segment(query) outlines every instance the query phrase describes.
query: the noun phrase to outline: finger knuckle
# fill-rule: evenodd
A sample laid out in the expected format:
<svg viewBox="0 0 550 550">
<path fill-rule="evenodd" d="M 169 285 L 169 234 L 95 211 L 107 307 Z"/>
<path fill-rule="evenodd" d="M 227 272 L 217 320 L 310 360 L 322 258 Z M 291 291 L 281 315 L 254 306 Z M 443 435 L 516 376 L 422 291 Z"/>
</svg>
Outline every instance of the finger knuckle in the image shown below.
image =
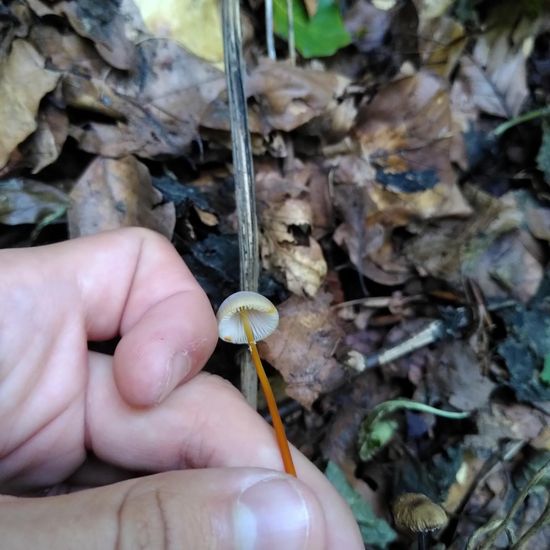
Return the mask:
<svg viewBox="0 0 550 550">
<path fill-rule="evenodd" d="M 175 528 L 171 519 L 173 515 L 169 513 L 170 505 L 166 494 L 160 488 L 149 488 L 145 490 L 130 491 L 126 494 L 121 503 L 118 515 L 118 533 L 116 550 L 144 550 L 148 549 L 171 550 L 178 547 L 174 536 Z"/>
</svg>

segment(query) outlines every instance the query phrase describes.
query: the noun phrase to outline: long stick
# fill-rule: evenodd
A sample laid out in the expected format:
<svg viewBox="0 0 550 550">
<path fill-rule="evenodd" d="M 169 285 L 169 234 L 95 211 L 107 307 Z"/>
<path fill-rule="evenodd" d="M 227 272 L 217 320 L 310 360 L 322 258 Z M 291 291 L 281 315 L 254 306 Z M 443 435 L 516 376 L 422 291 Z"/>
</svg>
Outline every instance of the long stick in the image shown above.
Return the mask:
<svg viewBox="0 0 550 550">
<path fill-rule="evenodd" d="M 240 285 L 242 290 L 257 291 L 259 275 L 258 229 L 257 223 L 254 178 L 254 174 L 248 123 L 246 98 L 243 83 L 244 65 L 243 60 L 239 0 L 223 0 L 222 7 L 225 71 L 227 84 L 231 129 L 235 187 L 238 224 L 238 234 L 240 257 Z M 248 354 L 246 354 L 241 365 L 241 390 L 252 407 L 257 409 L 257 379 Z"/>
<path fill-rule="evenodd" d="M 267 54 L 269 59 L 276 60 L 276 55 L 274 35 L 273 24 L 273 0 L 265 0 L 265 16 L 266 34 L 266 38 Z"/>
</svg>

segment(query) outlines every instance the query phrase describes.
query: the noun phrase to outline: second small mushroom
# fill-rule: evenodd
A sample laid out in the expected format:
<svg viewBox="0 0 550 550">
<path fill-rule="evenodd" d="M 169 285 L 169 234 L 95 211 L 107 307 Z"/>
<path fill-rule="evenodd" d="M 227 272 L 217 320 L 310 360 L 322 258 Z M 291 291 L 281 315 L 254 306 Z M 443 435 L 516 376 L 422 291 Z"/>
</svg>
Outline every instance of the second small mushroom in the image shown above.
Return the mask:
<svg viewBox="0 0 550 550">
<path fill-rule="evenodd" d="M 418 550 L 427 550 L 428 547 L 430 534 L 444 527 L 448 523 L 448 518 L 444 509 L 439 505 L 431 501 L 426 495 L 419 493 L 404 493 L 397 498 L 394 502 L 392 508 L 395 524 L 398 529 L 417 536 L 418 538 Z"/>
</svg>

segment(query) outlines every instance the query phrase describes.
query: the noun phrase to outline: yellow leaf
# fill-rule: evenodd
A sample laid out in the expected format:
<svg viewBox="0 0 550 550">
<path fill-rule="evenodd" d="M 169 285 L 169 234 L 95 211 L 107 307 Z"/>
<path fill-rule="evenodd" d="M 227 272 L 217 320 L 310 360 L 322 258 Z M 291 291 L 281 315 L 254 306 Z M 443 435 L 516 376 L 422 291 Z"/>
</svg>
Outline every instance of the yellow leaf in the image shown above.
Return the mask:
<svg viewBox="0 0 550 550">
<path fill-rule="evenodd" d="M 11 153 L 17 145 L 34 132 L 37 126 L 36 117 L 40 102 L 44 95 L 54 89 L 59 78 L 59 74 L 45 69 L 43 57 L 29 44 L 21 39 L 13 42 L 10 54 L 0 62 L 0 167 L 4 166 L 7 162 Z"/>
<path fill-rule="evenodd" d="M 214 63 L 223 62 L 223 47 L 220 2 L 217 0 L 149 0 L 134 0 L 149 31 L 156 36 L 172 38 L 182 44 L 196 55 Z"/>
</svg>

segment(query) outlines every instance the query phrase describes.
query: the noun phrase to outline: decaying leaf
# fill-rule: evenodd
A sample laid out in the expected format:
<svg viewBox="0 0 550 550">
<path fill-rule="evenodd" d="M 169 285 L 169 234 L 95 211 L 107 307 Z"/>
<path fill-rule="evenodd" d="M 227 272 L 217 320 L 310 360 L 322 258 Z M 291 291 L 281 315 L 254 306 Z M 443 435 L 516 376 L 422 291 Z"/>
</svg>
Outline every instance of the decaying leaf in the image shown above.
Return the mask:
<svg viewBox="0 0 550 550">
<path fill-rule="evenodd" d="M 543 137 L 541 145 L 539 151 L 537 155 L 537 165 L 539 169 L 544 175 L 546 182 L 550 184 L 550 124 L 545 124 L 543 127 Z"/>
<path fill-rule="evenodd" d="M 125 21 L 120 9 L 120 0 L 106 0 L 99 2 L 92 0 L 80 0 L 76 1 L 64 0 L 53 3 L 46 3 L 41 0 L 33 0 L 29 5 L 39 16 L 52 15 L 65 16 L 70 24 L 77 33 L 92 42 L 100 55 L 110 64 L 117 69 L 128 70 L 134 68 L 137 56 L 134 44 L 127 38 L 125 30 Z"/>
<path fill-rule="evenodd" d="M 148 168 L 133 157 L 127 157 L 117 160 L 98 157 L 86 169 L 70 193 L 71 205 L 68 213 L 69 231 L 71 238 L 86 235 L 90 235 L 106 230 L 129 226 L 141 226 L 155 230 L 171 238 L 175 223 L 175 211 L 173 203 L 161 204 L 162 196 L 160 192 L 153 188 Z"/>
<path fill-rule="evenodd" d="M 419 30 L 419 48 L 425 66 L 441 76 L 448 78 L 454 70 L 460 58 L 467 43 L 467 37 L 463 25 L 454 19 L 447 17 L 422 19 Z"/>
<path fill-rule="evenodd" d="M 410 278 L 411 273 L 409 264 L 402 255 L 398 255 L 392 237 L 393 228 L 406 225 L 411 219 L 410 213 L 403 209 L 394 209 L 386 213 L 378 212 L 371 199 L 367 188 L 351 184 L 339 184 L 335 189 L 335 201 L 338 209 L 345 221 L 337 228 L 333 235 L 335 242 L 347 250 L 351 261 L 361 274 L 379 283 L 389 285 L 401 284 Z"/>
<path fill-rule="evenodd" d="M 523 401 L 545 401 L 550 400 L 550 386 L 542 379 L 545 368 L 550 356 L 550 321 L 547 304 L 550 293 L 547 279 L 545 279 L 539 290 L 527 307 L 519 304 L 502 310 L 499 314 L 505 322 L 508 329 L 508 337 L 498 346 L 498 353 L 504 358 L 508 373 L 508 377 L 505 382 L 514 390 L 518 398 Z"/>
<path fill-rule="evenodd" d="M 306 407 L 310 406 L 320 394 L 333 388 L 343 380 L 344 374 L 343 370 L 333 355 L 344 336 L 344 332 L 340 322 L 330 309 L 331 295 L 320 291 L 313 300 L 295 296 L 291 297 L 278 307 L 280 318 L 278 330 L 259 344 L 260 352 L 263 358 L 276 368 L 282 375 L 288 385 L 286 393 Z"/>
<path fill-rule="evenodd" d="M 349 81 L 344 77 L 333 73 L 292 66 L 286 63 L 262 59 L 247 81 L 247 94 L 258 97 L 260 102 L 261 114 L 270 127 L 281 130 L 290 131 L 302 125 L 321 114 L 331 106 L 336 105 L 336 98 L 341 95 Z"/>
<path fill-rule="evenodd" d="M 108 66 L 88 40 L 68 31 L 63 31 L 53 25 L 42 24 L 33 27 L 28 38 L 34 46 L 49 62 L 58 71 L 70 72 L 83 76 L 90 77 L 101 74 Z"/>
<path fill-rule="evenodd" d="M 514 201 L 494 198 L 478 190 L 467 188 L 467 198 L 474 208 L 475 213 L 468 223 L 460 221 L 443 221 L 434 226 L 431 231 L 426 231 L 409 241 L 405 252 L 411 261 L 422 271 L 444 279 L 460 288 L 464 277 L 469 277 L 476 281 L 486 297 L 514 297 L 525 303 L 537 292 L 543 274 L 540 247 L 528 233 L 521 229 L 522 216 Z"/>
<path fill-rule="evenodd" d="M 296 161 L 294 169 L 291 175 L 283 175 L 276 162 L 267 162 L 262 160 L 255 164 L 256 174 L 256 196 L 259 208 L 266 208 L 275 204 L 281 205 L 286 200 L 290 198 L 295 199 L 307 197 L 308 191 L 308 182 L 312 175 L 312 165 L 303 163 Z"/>
<path fill-rule="evenodd" d="M 55 88 L 59 75 L 54 72 L 44 68 L 44 59 L 29 43 L 18 39 L 13 42 L 11 51 L 8 57 L 0 61 L 0 168 L 6 165 L 10 155 L 15 148 L 19 144 L 35 130 L 37 125 L 36 116 L 40 102 L 43 96 Z"/>
<path fill-rule="evenodd" d="M 357 46 L 360 51 L 365 53 L 379 51 L 383 46 L 384 39 L 390 27 L 391 21 L 391 15 L 388 11 L 376 7 L 374 3 L 360 2 L 356 2 L 346 14 L 346 28 L 352 37 L 353 43 Z"/>
<path fill-rule="evenodd" d="M 503 440 L 518 440 L 528 442 L 537 438 L 542 432 L 549 420 L 544 414 L 528 406 L 520 404 L 493 402 L 488 409 L 480 412 L 476 415 L 477 434 L 465 436 L 465 444 L 481 456 L 485 455 L 487 451 L 491 451 L 498 448 L 499 443 Z"/>
<path fill-rule="evenodd" d="M 417 9 L 421 21 L 427 21 L 442 17 L 453 3 L 455 0 L 414 0 L 414 3 Z"/>
<path fill-rule="evenodd" d="M 176 156 L 184 154 L 191 141 L 198 138 L 197 127 L 203 111 L 225 86 L 224 74 L 208 63 L 196 57 L 177 44 L 168 40 L 161 39 L 153 41 L 145 41 L 138 46 L 140 70 L 130 75 L 114 74 L 106 80 L 105 86 L 118 98 L 114 105 L 124 115 L 124 119 L 112 123 L 92 122 L 72 129 L 72 133 L 84 150 L 110 157 L 120 157 L 132 153 L 149 158 L 168 154 Z M 103 105 L 105 94 L 97 94 L 96 101 L 98 108 L 112 108 L 113 102 Z M 90 91 L 82 87 L 87 102 Z M 78 100 L 73 94 L 72 101 Z"/>
<path fill-rule="evenodd" d="M 374 181 L 369 190 L 370 196 L 380 211 L 394 208 L 405 209 L 423 219 L 446 216 L 463 216 L 470 213 L 471 209 L 461 195 L 456 183 L 456 175 L 450 163 L 450 153 L 453 140 L 461 138 L 455 134 L 448 93 L 442 81 L 428 72 L 419 72 L 412 76 L 398 79 L 379 91 L 375 98 L 360 111 L 355 132 L 364 161 L 362 178 L 365 184 Z"/>
<path fill-rule="evenodd" d="M 24 144 L 22 151 L 25 161 L 31 168 L 31 173 L 36 174 L 45 167 L 53 163 L 59 156 L 68 135 L 69 125 L 69 121 L 66 112 L 52 105 L 48 105 L 39 113 L 37 129 L 28 142 Z"/>
<path fill-rule="evenodd" d="M 282 205 L 278 205 L 265 209 L 262 214 L 261 258 L 265 268 L 276 273 L 280 273 L 288 289 L 295 294 L 314 296 L 322 284 L 327 272 L 327 266 L 320 245 L 309 234 L 312 223 L 312 213 L 310 205 L 306 201 L 298 199 L 288 199 Z"/>
<path fill-rule="evenodd" d="M 221 12 L 218 0 L 164 0 L 160 3 L 156 0 L 135 0 L 147 27 L 152 34 L 158 37 L 169 37 L 179 42 L 196 55 L 212 62 L 218 63 L 223 62 L 223 50 Z"/>
<path fill-rule="evenodd" d="M 209 297 L 214 307 L 218 308 L 225 298 L 239 287 L 239 249 L 236 235 L 222 235 L 210 234 L 206 239 L 196 242 L 191 245 L 189 253 L 184 255 L 184 259 L 187 265 Z"/>
<path fill-rule="evenodd" d="M 54 219 L 63 215 L 67 209 L 69 200 L 66 194 L 56 187 L 35 180 L 14 178 L 0 181 L 0 223 L 8 225 L 29 224 L 42 224 L 48 220 Z"/>
<path fill-rule="evenodd" d="M 479 109 L 489 114 L 506 118 L 518 115 L 528 94 L 526 75 L 526 61 L 532 49 L 532 38 L 539 23 L 538 20 L 522 14 L 524 7 L 521 3 L 508 0 L 502 5 L 493 8 L 487 23 L 487 30 L 478 38 L 472 56 L 464 56 L 461 61 L 460 79 L 465 82 L 472 100 Z"/>
<path fill-rule="evenodd" d="M 445 216 L 465 216 L 471 213 L 471 209 L 459 190 L 451 163 L 456 142 L 461 140 L 451 113 L 449 96 L 442 80 L 427 72 L 420 72 L 412 76 L 400 78 L 381 89 L 372 101 L 360 109 L 354 132 L 354 141 L 349 143 L 350 154 L 337 156 L 328 161 L 334 168 L 335 198 L 345 221 L 333 235 L 336 242 L 346 247 L 353 263 L 363 275 L 383 284 L 401 284 L 411 276 L 410 265 L 404 256 L 398 253 L 392 233 L 396 228 L 406 226 L 416 219 L 430 219 Z"/>
<path fill-rule="evenodd" d="M 446 403 L 460 410 L 472 411 L 484 408 L 489 401 L 490 396 L 496 385 L 486 376 L 482 372 L 482 363 L 467 342 L 460 340 L 443 345 L 439 364 L 428 372 L 426 378 L 426 395 L 436 397 L 438 403 Z"/>
<path fill-rule="evenodd" d="M 327 273 L 327 265 L 321 248 L 316 239 L 325 235 L 330 228 L 331 219 L 327 177 L 317 166 L 311 163 L 303 164 L 297 161 L 291 176 L 284 177 L 273 163 L 257 163 L 256 192 L 261 230 L 260 247 L 263 266 L 285 284 L 288 289 L 295 294 L 313 296 L 322 284 Z"/>
</svg>

